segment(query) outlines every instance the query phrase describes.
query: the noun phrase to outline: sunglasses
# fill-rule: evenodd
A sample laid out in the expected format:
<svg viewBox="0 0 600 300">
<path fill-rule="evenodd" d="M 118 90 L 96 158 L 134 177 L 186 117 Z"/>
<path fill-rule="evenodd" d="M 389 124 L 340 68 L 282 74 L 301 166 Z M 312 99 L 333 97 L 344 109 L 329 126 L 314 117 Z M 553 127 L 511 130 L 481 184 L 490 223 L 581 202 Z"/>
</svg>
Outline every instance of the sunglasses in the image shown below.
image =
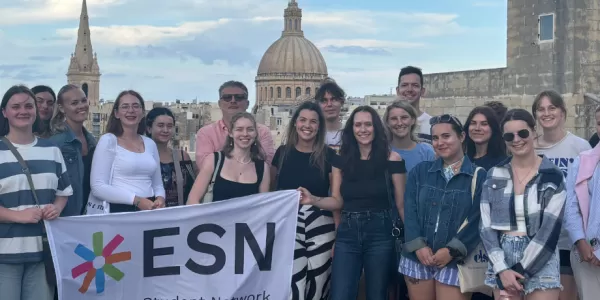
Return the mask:
<svg viewBox="0 0 600 300">
<path fill-rule="evenodd" d="M 435 116 L 430 119 L 429 123 L 431 126 L 442 123 L 449 124 L 453 124 L 459 126 L 462 130 L 462 123 L 455 117 L 449 114 L 443 114 L 445 115 Z"/>
<path fill-rule="evenodd" d="M 512 142 L 515 138 L 516 135 L 517 135 L 522 139 L 527 139 L 530 135 L 530 131 L 526 129 L 521 129 L 523 130 L 519 130 L 516 134 L 514 133 L 510 132 L 504 133 L 502 137 L 507 142 Z"/>
<path fill-rule="evenodd" d="M 243 94 L 223 94 L 220 99 L 226 102 L 230 102 L 233 98 L 234 101 L 238 102 L 242 101 L 247 100 L 247 95 Z"/>
</svg>

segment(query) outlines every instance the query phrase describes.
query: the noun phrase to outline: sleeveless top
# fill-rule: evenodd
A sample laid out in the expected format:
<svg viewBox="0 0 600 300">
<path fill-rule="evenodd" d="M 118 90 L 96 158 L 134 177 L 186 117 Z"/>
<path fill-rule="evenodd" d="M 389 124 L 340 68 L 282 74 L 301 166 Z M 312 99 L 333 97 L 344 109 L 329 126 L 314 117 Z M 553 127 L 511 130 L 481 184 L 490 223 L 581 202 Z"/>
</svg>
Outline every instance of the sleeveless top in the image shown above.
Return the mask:
<svg viewBox="0 0 600 300">
<path fill-rule="evenodd" d="M 222 158 L 220 163 L 217 167 L 218 160 L 218 156 L 215 151 L 215 163 L 217 175 L 213 187 L 213 202 L 231 199 L 233 198 L 242 197 L 259 193 L 259 187 L 263 179 L 264 167 L 264 160 L 258 160 L 254 161 L 257 178 L 257 182 L 253 183 L 241 183 L 228 180 L 221 177 L 221 171 L 224 164 L 225 156 L 221 151 Z"/>
</svg>

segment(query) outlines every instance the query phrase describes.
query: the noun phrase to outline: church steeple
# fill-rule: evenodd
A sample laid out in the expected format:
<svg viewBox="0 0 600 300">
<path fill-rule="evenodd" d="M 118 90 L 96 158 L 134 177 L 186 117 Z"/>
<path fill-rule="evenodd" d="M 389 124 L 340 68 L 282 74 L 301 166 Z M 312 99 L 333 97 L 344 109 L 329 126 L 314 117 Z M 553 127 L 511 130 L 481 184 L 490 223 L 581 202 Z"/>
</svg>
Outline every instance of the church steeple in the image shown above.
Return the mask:
<svg viewBox="0 0 600 300">
<path fill-rule="evenodd" d="M 284 30 L 281 36 L 289 36 L 293 35 L 298 36 L 304 36 L 302 29 L 302 9 L 299 8 L 296 0 L 290 0 L 287 7 L 284 11 Z"/>
</svg>

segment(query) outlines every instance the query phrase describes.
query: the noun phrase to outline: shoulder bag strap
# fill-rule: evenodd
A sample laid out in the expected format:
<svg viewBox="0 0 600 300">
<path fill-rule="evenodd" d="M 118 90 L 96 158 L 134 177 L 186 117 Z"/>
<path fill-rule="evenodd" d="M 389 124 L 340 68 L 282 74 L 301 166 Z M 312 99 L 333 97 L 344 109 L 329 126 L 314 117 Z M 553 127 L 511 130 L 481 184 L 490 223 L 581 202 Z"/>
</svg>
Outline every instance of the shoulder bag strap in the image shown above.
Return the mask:
<svg viewBox="0 0 600 300">
<path fill-rule="evenodd" d="M 18 151 L 10 141 L 6 137 L 2 137 L 2 141 L 4 142 L 15 157 L 21 166 L 23 172 L 26 176 L 37 208 L 40 208 L 40 204 L 35 188 L 30 171 L 26 163 Z M 46 233 L 45 226 L 41 223 L 42 230 L 44 234 Z M 42 222 L 44 221 L 39 221 Z"/>
<path fill-rule="evenodd" d="M 210 184 L 214 185 L 217 176 L 220 171 L 221 167 L 222 158 L 222 154 L 219 150 L 217 153 L 216 151 L 217 158 L 217 162 L 214 167 L 214 172 L 213 170 L 212 178 Z"/>
<path fill-rule="evenodd" d="M 476 190 L 477 179 L 479 170 L 483 168 L 479 167 L 476 167 L 472 180 L 471 185 L 471 198 L 473 204 Z M 468 225 L 468 219 L 466 219 L 460 227 L 458 231 L 456 232 L 459 232 L 465 227 Z"/>
<path fill-rule="evenodd" d="M 177 150 L 178 149 L 172 149 L 172 153 L 174 165 L 176 176 L 176 185 L 178 196 L 178 203 L 180 206 L 184 204 L 183 187 L 183 177 L 181 167 L 181 159 Z"/>
</svg>

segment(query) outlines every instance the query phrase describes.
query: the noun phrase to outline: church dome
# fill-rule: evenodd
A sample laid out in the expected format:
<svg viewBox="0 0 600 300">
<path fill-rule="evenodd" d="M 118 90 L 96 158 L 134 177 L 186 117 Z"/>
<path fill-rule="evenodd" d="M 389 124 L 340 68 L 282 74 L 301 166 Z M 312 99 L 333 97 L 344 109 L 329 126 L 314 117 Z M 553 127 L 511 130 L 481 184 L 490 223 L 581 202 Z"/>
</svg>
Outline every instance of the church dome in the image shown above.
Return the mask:
<svg viewBox="0 0 600 300">
<path fill-rule="evenodd" d="M 327 74 L 327 67 L 324 59 L 317 47 L 307 39 L 302 36 L 290 35 L 284 35 L 270 46 L 264 55 L 259 65 L 257 75 L 263 75 L 279 73 L 321 74 Z"/>
</svg>

